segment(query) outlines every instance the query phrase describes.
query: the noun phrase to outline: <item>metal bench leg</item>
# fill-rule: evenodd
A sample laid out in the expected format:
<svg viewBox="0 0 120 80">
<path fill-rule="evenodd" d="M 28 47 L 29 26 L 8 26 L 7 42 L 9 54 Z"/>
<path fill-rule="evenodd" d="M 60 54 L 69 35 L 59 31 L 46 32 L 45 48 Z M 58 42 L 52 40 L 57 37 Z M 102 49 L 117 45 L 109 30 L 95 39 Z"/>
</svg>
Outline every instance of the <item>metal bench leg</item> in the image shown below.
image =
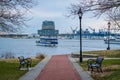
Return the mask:
<svg viewBox="0 0 120 80">
<path fill-rule="evenodd" d="M 93 71 L 93 67 L 91 67 L 91 74 Z"/>
<path fill-rule="evenodd" d="M 97 72 L 99 72 L 99 68 L 95 68 L 97 69 Z"/>
<path fill-rule="evenodd" d="M 101 67 L 100 70 L 102 72 L 103 72 Z"/>
<path fill-rule="evenodd" d="M 19 66 L 19 70 L 21 67 L 21 63 Z"/>
</svg>

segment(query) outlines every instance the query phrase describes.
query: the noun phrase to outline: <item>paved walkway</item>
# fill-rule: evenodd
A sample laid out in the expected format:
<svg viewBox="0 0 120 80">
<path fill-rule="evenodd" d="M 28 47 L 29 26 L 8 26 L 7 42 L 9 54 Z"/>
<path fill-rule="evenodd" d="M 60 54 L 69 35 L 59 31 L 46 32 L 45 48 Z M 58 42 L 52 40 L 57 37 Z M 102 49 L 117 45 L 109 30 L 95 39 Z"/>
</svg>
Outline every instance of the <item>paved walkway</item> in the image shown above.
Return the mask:
<svg viewBox="0 0 120 80">
<path fill-rule="evenodd" d="M 59 56 L 55 55 L 57 56 L 52 56 L 52 57 L 44 68 L 40 73 L 36 79 L 37 80 L 81 80 L 80 76 L 72 64 L 68 57 L 68 55 L 57 55 Z"/>
<path fill-rule="evenodd" d="M 57 55 L 55 56 L 51 56 L 53 57 L 49 56 L 47 57 L 39 63 L 33 68 L 26 73 L 26 74 L 19 78 L 19 80 L 93 80 L 90 75 L 79 66 L 77 62 L 76 64 L 76 59 L 73 58 L 69 55 L 70 56 L 66 55 Z"/>
</svg>

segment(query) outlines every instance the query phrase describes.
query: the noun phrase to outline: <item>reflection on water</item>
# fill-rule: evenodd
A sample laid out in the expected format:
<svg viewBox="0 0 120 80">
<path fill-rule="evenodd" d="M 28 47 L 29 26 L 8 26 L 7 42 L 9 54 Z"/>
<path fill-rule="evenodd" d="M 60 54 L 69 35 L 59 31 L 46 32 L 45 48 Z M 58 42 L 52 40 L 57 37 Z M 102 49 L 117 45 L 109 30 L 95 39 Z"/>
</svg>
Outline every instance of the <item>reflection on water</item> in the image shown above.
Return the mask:
<svg viewBox="0 0 120 80">
<path fill-rule="evenodd" d="M 47 55 L 62 54 L 68 54 L 72 52 L 79 52 L 80 43 L 79 40 L 59 40 L 59 42 L 58 47 L 48 47 L 40 46 L 36 46 L 36 42 L 35 44 L 36 39 L 20 39 L 4 38 L 0 38 L 0 54 L 7 52 L 11 52 L 14 53 L 15 56 L 19 56 L 23 55 L 27 57 L 30 56 L 30 57 L 33 56 L 33 57 L 36 56 L 37 53 L 43 53 Z M 102 40 L 83 40 L 82 43 L 82 47 L 83 51 L 99 50 L 106 50 L 107 46 L 108 45 L 103 43 L 105 42 Z M 113 44 L 109 45 L 111 46 L 111 49 L 119 49 L 120 45 Z"/>
</svg>

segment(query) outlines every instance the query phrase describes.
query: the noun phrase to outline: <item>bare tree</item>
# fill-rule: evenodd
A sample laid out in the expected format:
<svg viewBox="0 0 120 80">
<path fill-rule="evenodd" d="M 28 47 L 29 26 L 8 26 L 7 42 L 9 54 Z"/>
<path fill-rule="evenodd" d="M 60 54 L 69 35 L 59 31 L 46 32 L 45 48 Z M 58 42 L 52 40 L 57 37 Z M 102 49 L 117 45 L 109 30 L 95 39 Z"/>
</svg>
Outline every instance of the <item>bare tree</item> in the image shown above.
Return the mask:
<svg viewBox="0 0 120 80">
<path fill-rule="evenodd" d="M 120 27 L 119 20 L 120 22 L 120 0 L 79 0 L 79 3 L 77 4 L 72 4 L 70 10 L 71 10 L 71 14 L 74 15 L 76 15 L 80 7 L 81 9 L 82 7 L 82 11 L 85 13 L 86 12 L 92 11 L 95 15 L 95 17 L 98 16 L 100 17 L 102 15 L 106 15 L 110 18 L 109 19 L 113 21 Z"/>
<path fill-rule="evenodd" d="M 9 32 L 13 32 L 18 31 L 21 27 L 21 26 L 25 25 L 25 21 L 27 21 L 27 20 L 24 15 L 25 15 L 26 11 L 27 11 L 34 6 L 33 0 L 0 0 L 0 31 Z"/>
<path fill-rule="evenodd" d="M 110 12 L 106 15 L 108 15 L 108 20 L 113 22 L 113 24 L 114 24 L 118 27 L 119 27 L 120 30 L 120 11 L 116 11 L 114 12 Z"/>
</svg>

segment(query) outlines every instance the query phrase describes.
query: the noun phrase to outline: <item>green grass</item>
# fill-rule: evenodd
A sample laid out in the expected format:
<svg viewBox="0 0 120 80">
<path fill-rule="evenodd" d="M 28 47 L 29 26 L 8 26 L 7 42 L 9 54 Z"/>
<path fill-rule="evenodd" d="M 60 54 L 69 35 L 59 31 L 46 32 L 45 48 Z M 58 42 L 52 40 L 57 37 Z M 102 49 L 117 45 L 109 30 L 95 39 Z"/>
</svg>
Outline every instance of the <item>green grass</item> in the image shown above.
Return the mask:
<svg viewBox="0 0 120 80">
<path fill-rule="evenodd" d="M 90 75 L 95 79 L 93 80 L 120 80 L 120 59 L 111 59 L 109 60 L 103 60 L 102 66 L 103 72 L 104 73 L 101 73 L 95 72 Z M 105 50 L 95 51 L 91 51 L 83 52 L 83 54 L 93 54 L 104 57 L 104 58 L 108 57 L 106 58 L 120 58 L 120 49 L 118 50 Z M 82 66 L 85 71 L 87 71 L 87 61 L 83 61 L 83 62 L 81 65 L 79 62 L 80 66 Z"/>
<path fill-rule="evenodd" d="M 109 57 L 114 58 L 112 57 L 120 58 L 120 50 L 101 50 L 99 51 L 91 51 L 83 52 L 83 54 L 94 54 L 105 57 Z"/>
<path fill-rule="evenodd" d="M 8 60 L 1 60 L 0 63 L 0 80 L 17 80 L 23 75 L 27 72 L 29 71 L 25 70 L 20 70 L 18 69 L 19 65 L 19 64 L 18 60 L 14 59 L 16 60 L 12 59 L 13 60 L 10 59 Z M 32 59 L 32 66 L 34 66 L 40 61 L 42 61 L 37 59 Z"/>
<path fill-rule="evenodd" d="M 94 79 L 95 80 L 120 80 L 120 75 L 119 77 L 120 73 L 120 59 L 111 59 L 109 60 L 104 60 L 102 65 L 103 73 L 98 73 L 96 72 L 91 74 L 91 75 Z M 83 62 L 81 65 L 79 62 L 80 66 L 82 66 L 86 72 L 87 70 L 87 61 L 83 61 Z"/>
</svg>

